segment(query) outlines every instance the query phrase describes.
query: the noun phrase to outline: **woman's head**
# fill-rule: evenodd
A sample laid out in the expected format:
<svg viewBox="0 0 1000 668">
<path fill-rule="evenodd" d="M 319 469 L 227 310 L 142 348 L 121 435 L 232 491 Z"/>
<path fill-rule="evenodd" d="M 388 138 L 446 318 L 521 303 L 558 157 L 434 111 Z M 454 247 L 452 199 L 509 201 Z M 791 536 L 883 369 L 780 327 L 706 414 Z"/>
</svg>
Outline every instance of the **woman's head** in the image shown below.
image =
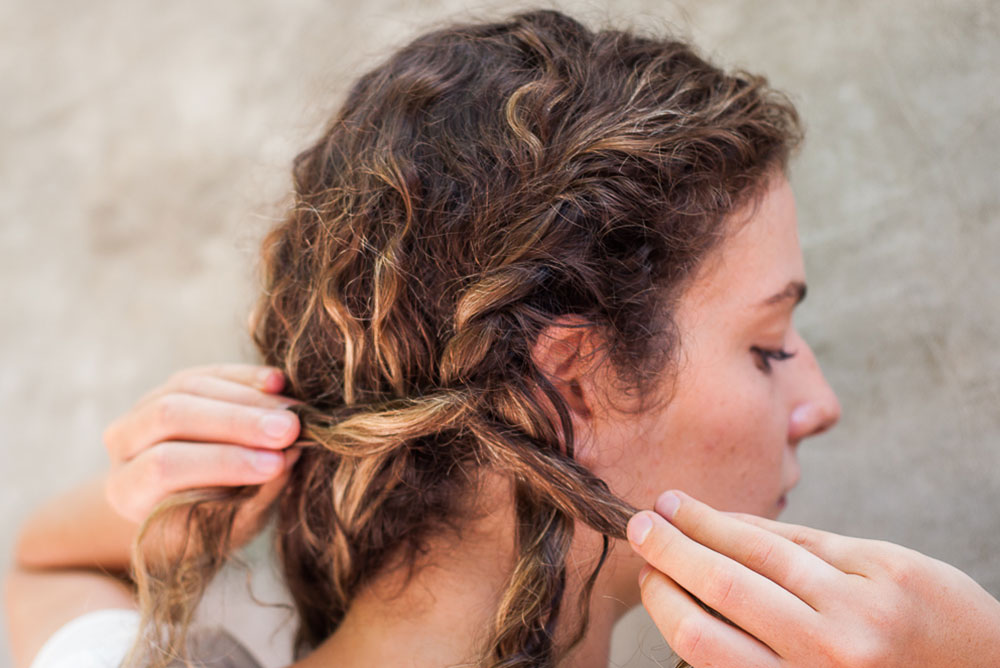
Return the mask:
<svg viewBox="0 0 1000 668">
<path fill-rule="evenodd" d="M 256 339 L 268 362 L 286 369 L 291 393 L 309 405 L 303 416 L 305 437 L 319 444 L 301 457 L 285 507 L 285 565 L 292 580 L 329 579 L 319 596 L 345 609 L 357 587 L 401 553 L 414 553 L 429 535 L 460 518 L 481 469 L 507 470 L 516 481 L 519 513 L 532 518 L 519 536 L 525 545 L 541 544 L 561 563 L 575 521 L 620 537 L 627 511 L 574 456 L 571 410 L 531 352 L 547 328 L 573 323 L 593 334 L 592 362 L 613 370 L 614 388 L 655 399 L 679 359 L 676 304 L 710 251 L 738 227 L 731 215 L 763 194 L 799 138 L 793 107 L 755 76 L 726 74 L 701 60 L 683 43 L 607 31 L 594 33 L 556 12 L 535 12 L 498 23 L 454 27 L 420 37 L 360 79 L 323 137 L 295 161 L 295 209 L 266 241 L 268 285 L 257 319 Z M 329 608 L 304 631 L 313 642 L 337 624 Z"/>
<path fill-rule="evenodd" d="M 359 80 L 322 137 L 295 160 L 295 206 L 265 241 L 266 288 L 255 317 L 254 337 L 267 362 L 287 371 L 289 393 L 302 401 L 304 445 L 279 511 L 280 556 L 302 619 L 299 650 L 315 644 L 336 629 L 356 592 L 382 570 L 407 565 L 436 532 L 458 530 L 483 472 L 500 473 L 512 480 L 519 552 L 509 586 L 483 648 L 486 665 L 552 665 L 562 649 L 552 643 L 566 584 L 566 557 L 575 527 L 587 526 L 612 539 L 622 537 L 631 504 L 652 502 L 623 461 L 635 454 L 665 478 L 648 480 L 649 489 L 686 485 L 669 471 L 694 470 L 707 482 L 724 457 L 697 459 L 696 412 L 752 420 L 752 411 L 727 416 L 730 387 L 705 382 L 709 358 L 684 345 L 684 334 L 698 328 L 694 294 L 714 305 L 712 287 L 751 229 L 744 214 L 759 205 L 766 209 L 800 132 L 794 108 L 756 75 L 726 73 L 703 61 L 683 42 L 612 31 L 592 32 L 562 14 L 543 10 L 494 23 L 455 26 L 419 37 Z M 799 343 L 760 329 L 742 351 L 762 380 L 739 390 L 793 395 L 754 366 L 749 347 Z M 663 430 L 636 444 L 611 437 L 633 423 Z M 615 416 L 609 427 L 594 428 L 593 416 Z M 651 453 L 661 445 L 689 462 Z M 720 435 L 714 449 L 740 448 Z"/>
</svg>

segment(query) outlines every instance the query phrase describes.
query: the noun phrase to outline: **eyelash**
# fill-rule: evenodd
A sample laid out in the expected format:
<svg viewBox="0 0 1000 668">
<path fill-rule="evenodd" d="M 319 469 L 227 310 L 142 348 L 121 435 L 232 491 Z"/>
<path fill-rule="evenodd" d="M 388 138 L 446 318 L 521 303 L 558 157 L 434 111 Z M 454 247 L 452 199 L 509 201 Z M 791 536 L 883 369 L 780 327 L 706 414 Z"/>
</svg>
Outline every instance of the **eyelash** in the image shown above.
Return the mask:
<svg viewBox="0 0 1000 668">
<path fill-rule="evenodd" d="M 794 357 L 796 353 L 782 349 L 767 349 L 756 346 L 752 346 L 750 350 L 759 358 L 759 368 L 765 373 L 770 373 L 772 370 L 772 362 L 778 362 L 785 361 Z"/>
</svg>

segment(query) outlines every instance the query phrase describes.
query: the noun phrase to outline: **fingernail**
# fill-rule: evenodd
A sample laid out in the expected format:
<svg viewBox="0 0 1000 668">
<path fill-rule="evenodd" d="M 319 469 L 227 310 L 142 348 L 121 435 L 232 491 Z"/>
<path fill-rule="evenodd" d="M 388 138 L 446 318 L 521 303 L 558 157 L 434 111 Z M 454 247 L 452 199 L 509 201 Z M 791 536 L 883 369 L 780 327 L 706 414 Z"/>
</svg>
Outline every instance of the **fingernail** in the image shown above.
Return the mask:
<svg viewBox="0 0 1000 668">
<path fill-rule="evenodd" d="M 273 369 L 269 368 L 266 368 L 259 371 L 257 375 L 258 377 L 258 382 L 262 387 L 266 388 L 268 385 L 274 373 L 275 373 Z"/>
<path fill-rule="evenodd" d="M 634 545 L 641 545 L 646 538 L 652 528 L 653 524 L 651 519 L 647 514 L 640 513 L 633 517 L 628 523 L 627 532 L 629 539 Z"/>
<path fill-rule="evenodd" d="M 269 413 L 260 418 L 260 427 L 264 434 L 270 438 L 281 438 L 287 435 L 294 425 L 293 419 L 291 415 L 286 413 Z"/>
<path fill-rule="evenodd" d="M 680 498 L 672 492 L 665 492 L 656 501 L 654 508 L 657 512 L 668 520 L 673 519 L 680 504 Z"/>
<path fill-rule="evenodd" d="M 289 449 L 287 455 L 287 466 L 290 467 L 299 459 L 302 453 L 302 447 L 293 447 Z"/>
<path fill-rule="evenodd" d="M 649 576 L 653 569 L 649 564 L 644 564 L 640 570 L 638 578 L 638 582 L 640 587 L 641 588 L 646 578 Z"/>
<path fill-rule="evenodd" d="M 281 452 L 265 451 L 256 451 L 252 458 L 253 466 L 258 470 L 264 473 L 272 473 L 280 469 L 284 463 L 284 458 Z"/>
<path fill-rule="evenodd" d="M 271 368 L 267 368 L 259 373 L 259 384 L 262 391 L 270 393 L 277 393 L 284 387 L 285 379 L 283 372 L 279 369 Z"/>
</svg>

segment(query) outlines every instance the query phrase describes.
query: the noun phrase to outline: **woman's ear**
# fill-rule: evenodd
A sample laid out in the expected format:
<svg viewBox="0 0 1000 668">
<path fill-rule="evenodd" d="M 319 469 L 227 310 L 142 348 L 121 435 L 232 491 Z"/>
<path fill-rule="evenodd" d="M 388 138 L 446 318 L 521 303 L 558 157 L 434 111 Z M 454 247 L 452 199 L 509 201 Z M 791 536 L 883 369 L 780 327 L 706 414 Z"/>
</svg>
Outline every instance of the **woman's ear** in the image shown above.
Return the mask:
<svg viewBox="0 0 1000 668">
<path fill-rule="evenodd" d="M 598 408 L 597 393 L 599 389 L 597 355 L 597 338 L 592 325 L 582 317 L 570 315 L 561 317 L 541 332 L 532 349 L 532 359 L 536 366 L 561 395 L 569 410 L 574 433 L 575 449 L 579 453 L 579 447 L 589 442 L 593 434 L 594 411 Z M 552 406 L 539 387 L 537 395 L 557 427 L 561 424 Z"/>
</svg>

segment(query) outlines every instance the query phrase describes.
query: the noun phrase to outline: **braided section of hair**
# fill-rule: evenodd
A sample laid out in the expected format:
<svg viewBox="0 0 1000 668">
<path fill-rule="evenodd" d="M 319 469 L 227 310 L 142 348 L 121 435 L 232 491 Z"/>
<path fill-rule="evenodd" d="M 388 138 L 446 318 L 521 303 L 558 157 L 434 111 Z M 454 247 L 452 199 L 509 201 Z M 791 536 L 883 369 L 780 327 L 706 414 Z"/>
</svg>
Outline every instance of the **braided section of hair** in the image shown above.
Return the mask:
<svg viewBox="0 0 1000 668">
<path fill-rule="evenodd" d="M 515 562 L 482 645 L 478 665 L 494 668 L 554 668 L 586 632 L 590 594 L 612 541 L 621 539 L 632 509 L 577 460 L 569 407 L 531 356 L 544 330 L 572 316 L 600 341 L 599 354 L 625 388 L 642 397 L 669 372 L 677 344 L 671 307 L 703 259 L 731 227 L 729 214 L 761 192 L 800 138 L 796 112 L 761 76 L 722 72 L 677 40 L 646 38 L 615 30 L 593 32 L 558 11 L 536 11 L 498 22 L 452 26 L 421 36 L 359 79 L 324 134 L 294 160 L 295 204 L 263 242 L 264 289 L 253 320 L 253 337 L 265 361 L 286 371 L 286 393 L 300 401 L 303 449 L 277 506 L 277 553 L 300 620 L 294 654 L 301 657 L 337 630 L 360 588 L 391 569 L 413 569 L 433 536 L 461 528 L 481 473 L 499 473 L 511 480 L 516 528 Z M 239 498 L 206 496 L 215 503 L 189 520 L 190 535 L 202 538 L 171 578 L 139 577 L 155 668 L 183 649 L 175 640 L 228 548 L 208 542 Z M 605 537 L 596 566 L 583 583 L 569 582 L 566 562 L 574 531 L 586 525 Z M 566 591 L 580 589 L 579 611 L 567 611 Z M 161 643 L 156 631 L 173 623 L 167 640 Z"/>
<path fill-rule="evenodd" d="M 589 595 L 609 549 L 608 538 L 624 539 L 624 526 L 635 510 L 610 493 L 604 483 L 579 464 L 564 455 L 540 452 L 535 441 L 513 433 L 504 425 L 473 418 L 471 428 L 497 470 L 509 471 L 515 480 L 515 506 L 520 554 L 496 614 L 491 666 L 552 666 L 559 655 L 553 642 L 566 588 L 566 561 L 576 521 L 583 521 L 604 535 L 604 546 L 597 564 L 584 584 L 580 599 L 580 623 L 564 652 L 581 640 L 589 617 Z"/>
</svg>

